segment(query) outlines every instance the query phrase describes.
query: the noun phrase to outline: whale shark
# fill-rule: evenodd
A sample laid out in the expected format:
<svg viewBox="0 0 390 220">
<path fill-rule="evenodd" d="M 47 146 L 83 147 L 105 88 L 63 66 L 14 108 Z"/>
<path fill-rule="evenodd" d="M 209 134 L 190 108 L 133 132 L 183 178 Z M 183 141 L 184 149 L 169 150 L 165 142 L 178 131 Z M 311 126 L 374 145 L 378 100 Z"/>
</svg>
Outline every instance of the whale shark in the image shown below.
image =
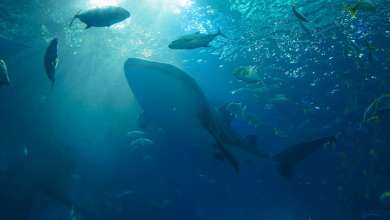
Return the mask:
<svg viewBox="0 0 390 220">
<path fill-rule="evenodd" d="M 253 135 L 245 137 L 238 134 L 231 126 L 231 122 L 234 117 L 225 109 L 229 103 L 218 108 L 214 108 L 207 99 L 204 92 L 191 75 L 177 67 L 173 65 L 139 58 L 128 58 L 124 65 L 124 70 L 126 78 L 135 98 L 143 111 L 137 118 L 142 120 L 142 127 L 145 127 L 145 122 L 152 121 L 162 128 L 163 130 L 179 139 L 186 144 L 199 150 L 205 158 L 214 158 L 221 161 L 227 160 L 234 168 L 238 173 L 240 165 L 239 160 L 248 165 L 250 165 L 254 160 L 263 159 L 274 162 L 278 172 L 284 179 L 292 181 L 292 172 L 295 165 L 312 153 L 322 148 L 324 144 L 330 141 L 337 141 L 334 136 L 320 138 L 296 145 L 288 148 L 276 154 L 270 154 L 260 149 L 257 145 L 257 136 Z"/>
</svg>

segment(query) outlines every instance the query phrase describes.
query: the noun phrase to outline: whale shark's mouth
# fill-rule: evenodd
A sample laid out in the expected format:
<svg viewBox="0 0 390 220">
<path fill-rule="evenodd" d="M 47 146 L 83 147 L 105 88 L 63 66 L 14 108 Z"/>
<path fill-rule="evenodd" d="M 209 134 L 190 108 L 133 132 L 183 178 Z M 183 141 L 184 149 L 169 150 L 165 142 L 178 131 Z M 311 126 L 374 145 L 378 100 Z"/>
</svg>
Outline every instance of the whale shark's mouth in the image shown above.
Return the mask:
<svg viewBox="0 0 390 220">
<path fill-rule="evenodd" d="M 126 71 L 126 74 L 130 73 L 130 74 L 134 73 L 135 74 L 143 74 L 139 70 L 140 69 L 150 70 L 159 71 L 162 73 L 177 77 L 180 79 L 183 78 L 182 75 L 178 74 L 178 72 L 183 71 L 177 67 L 166 63 L 158 62 L 140 58 L 127 58 L 129 59 L 125 62 L 124 67 L 125 69 L 129 70 L 132 68 L 137 68 L 138 70 L 138 71 L 131 72 L 133 71 Z"/>
</svg>

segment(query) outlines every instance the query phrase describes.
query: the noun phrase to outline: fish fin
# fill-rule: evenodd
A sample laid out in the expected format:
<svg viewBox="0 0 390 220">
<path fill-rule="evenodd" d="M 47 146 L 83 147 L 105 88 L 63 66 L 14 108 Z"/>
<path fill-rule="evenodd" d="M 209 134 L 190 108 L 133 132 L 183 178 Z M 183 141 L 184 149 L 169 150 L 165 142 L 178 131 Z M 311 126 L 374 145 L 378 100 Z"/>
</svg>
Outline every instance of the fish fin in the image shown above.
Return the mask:
<svg viewBox="0 0 390 220">
<path fill-rule="evenodd" d="M 218 27 L 218 30 L 217 35 L 220 35 L 226 38 L 227 38 L 221 31 Z"/>
<path fill-rule="evenodd" d="M 200 31 L 197 32 L 193 34 L 200 34 Z"/>
<path fill-rule="evenodd" d="M 88 29 L 92 27 L 93 26 L 91 26 L 87 24 L 87 26 L 83 29 Z"/>
<path fill-rule="evenodd" d="M 212 47 L 210 45 L 206 45 L 203 47 Z"/>
<path fill-rule="evenodd" d="M 150 120 L 152 120 L 144 113 L 146 112 L 143 112 L 139 115 L 138 115 L 137 119 L 138 125 L 141 129 L 145 128 Z"/>
<path fill-rule="evenodd" d="M 53 88 L 54 84 L 53 82 L 50 90 L 50 92 L 51 92 Z"/>
<path fill-rule="evenodd" d="M 246 139 L 252 144 L 257 145 L 257 139 L 258 139 L 257 135 L 248 135 L 250 136 L 245 136 Z"/>
<path fill-rule="evenodd" d="M 71 27 L 72 23 L 73 22 L 76 17 L 77 19 L 78 14 L 82 11 L 80 10 L 73 18 L 70 23 L 69 28 Z"/>
<path fill-rule="evenodd" d="M 291 178 L 293 168 L 297 164 L 302 160 L 317 150 L 322 149 L 324 144 L 330 141 L 336 141 L 336 139 L 333 135 L 329 137 L 326 137 L 313 140 L 292 146 L 276 154 L 275 157 L 280 162 L 276 164 L 277 171 L 283 178 L 289 181 L 292 181 L 292 176 Z"/>
<path fill-rule="evenodd" d="M 223 120 L 229 125 L 231 124 L 232 120 L 235 117 L 228 111 L 227 110 L 227 106 L 232 103 L 228 103 L 226 104 L 221 106 L 216 109 L 218 113 L 222 116 Z"/>
<path fill-rule="evenodd" d="M 214 158 L 222 162 L 223 162 L 225 157 L 224 156 L 222 153 L 218 152 L 219 153 L 214 153 L 213 156 Z"/>
<path fill-rule="evenodd" d="M 351 11 L 351 17 L 354 17 L 355 11 L 355 9 L 350 7 L 346 7 L 342 9 L 349 10 Z"/>
</svg>

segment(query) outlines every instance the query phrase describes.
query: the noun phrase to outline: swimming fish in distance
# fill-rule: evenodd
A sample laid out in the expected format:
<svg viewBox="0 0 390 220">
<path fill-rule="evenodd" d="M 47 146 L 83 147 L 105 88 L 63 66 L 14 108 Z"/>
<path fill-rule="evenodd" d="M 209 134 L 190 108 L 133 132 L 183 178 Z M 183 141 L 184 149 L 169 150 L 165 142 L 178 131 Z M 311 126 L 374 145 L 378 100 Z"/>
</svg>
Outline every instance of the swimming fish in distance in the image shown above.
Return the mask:
<svg viewBox="0 0 390 220">
<path fill-rule="evenodd" d="M 188 49 L 194 49 L 202 47 L 210 47 L 208 44 L 216 37 L 220 35 L 226 38 L 227 38 L 221 31 L 218 27 L 218 32 L 215 34 L 200 34 L 200 32 L 194 33 L 196 34 L 191 34 L 178 37 L 171 42 L 168 46 L 169 49 L 183 49 L 181 50 Z"/>
<path fill-rule="evenodd" d="M 356 7 L 344 7 L 343 9 L 352 11 L 351 12 L 351 17 L 354 17 L 356 10 L 360 9 L 371 10 L 375 10 L 378 6 L 379 8 L 379 4 L 370 0 L 361 0 L 354 6 Z"/>
<path fill-rule="evenodd" d="M 306 22 L 310 22 L 302 13 L 295 9 L 295 2 L 292 2 L 292 9 L 295 16 L 301 21 Z"/>
<path fill-rule="evenodd" d="M 55 70 L 58 64 L 59 58 L 57 52 L 58 41 L 57 38 L 55 38 L 51 40 L 50 44 L 46 50 L 44 57 L 44 67 L 47 74 L 49 78 L 52 83 L 51 91 L 54 85 L 55 81 Z"/>
<path fill-rule="evenodd" d="M 81 21 L 87 25 L 84 29 L 87 29 L 91 27 L 109 27 L 114 24 L 118 23 L 125 20 L 130 17 L 130 12 L 127 11 L 127 10 L 120 7 L 114 6 L 107 6 L 105 7 L 100 7 L 92 9 L 89 10 L 81 14 L 78 14 L 82 11 L 81 10 L 75 15 L 70 23 L 69 27 L 71 27 L 72 23 L 73 22 L 75 18 L 79 18 L 80 20 Z"/>
</svg>

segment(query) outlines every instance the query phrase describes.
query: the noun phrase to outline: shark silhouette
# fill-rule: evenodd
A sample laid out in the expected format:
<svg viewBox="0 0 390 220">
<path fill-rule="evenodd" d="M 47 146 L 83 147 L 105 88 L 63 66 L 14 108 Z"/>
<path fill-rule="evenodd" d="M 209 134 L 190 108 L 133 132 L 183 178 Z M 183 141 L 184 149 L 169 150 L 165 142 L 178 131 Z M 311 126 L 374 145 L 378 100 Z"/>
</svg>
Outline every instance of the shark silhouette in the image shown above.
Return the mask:
<svg viewBox="0 0 390 220">
<path fill-rule="evenodd" d="M 185 143 L 201 151 L 204 157 L 213 157 L 221 161 L 226 158 L 236 171 L 239 172 L 239 165 L 238 161 L 242 161 L 246 164 L 250 164 L 253 160 L 261 158 L 275 162 L 278 171 L 281 176 L 287 180 L 292 181 L 292 171 L 294 166 L 307 156 L 319 149 L 326 143 L 330 141 L 336 141 L 335 137 L 326 137 L 310 141 L 290 147 L 281 152 L 274 155 L 263 151 L 256 146 L 257 136 L 252 136 L 244 137 L 235 132 L 230 125 L 233 117 L 226 109 L 227 104 L 216 109 L 211 106 L 202 90 L 194 79 L 186 72 L 173 65 L 136 58 L 129 58 L 124 65 L 125 74 L 129 85 L 138 103 L 144 111 L 138 118 L 140 127 L 144 127 L 149 120 L 152 120 L 164 130 L 180 139 Z"/>
</svg>

